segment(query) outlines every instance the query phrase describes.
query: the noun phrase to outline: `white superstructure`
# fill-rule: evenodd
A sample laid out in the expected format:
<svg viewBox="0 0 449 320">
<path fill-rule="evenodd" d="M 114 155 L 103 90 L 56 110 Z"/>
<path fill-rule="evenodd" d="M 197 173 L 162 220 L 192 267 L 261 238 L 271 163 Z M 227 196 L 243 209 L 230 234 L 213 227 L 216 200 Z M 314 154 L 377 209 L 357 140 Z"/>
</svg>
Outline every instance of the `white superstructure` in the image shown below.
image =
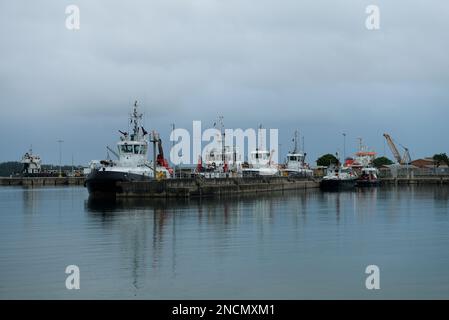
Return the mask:
<svg viewBox="0 0 449 320">
<path fill-rule="evenodd" d="M 120 131 L 121 135 L 120 140 L 117 144 L 117 152 L 118 160 L 102 160 L 98 169 L 99 171 L 122 172 L 154 178 L 154 166 L 153 161 L 148 161 L 149 143 L 148 139 L 149 134 L 140 124 L 143 114 L 138 112 L 137 101 L 136 101 L 130 118 L 130 122 L 133 126 L 132 133 L 124 132 Z M 169 178 L 170 174 L 166 168 L 161 166 L 156 166 L 158 177 Z M 159 139 L 158 133 L 152 131 L 152 139 Z"/>
<path fill-rule="evenodd" d="M 207 150 L 205 156 L 203 164 L 206 170 L 210 170 L 223 171 L 226 166 L 226 170 L 233 171 L 241 171 L 242 162 L 242 157 L 239 150 L 236 146 L 225 146 L 220 146 L 214 147 L 209 150 Z"/>
<path fill-rule="evenodd" d="M 23 165 L 22 173 L 25 174 L 36 174 L 41 172 L 41 158 L 37 155 L 33 154 L 32 148 L 30 148 L 29 152 L 25 153 L 25 154 L 22 158 L 21 162 Z"/>
<path fill-rule="evenodd" d="M 118 191 L 116 182 L 125 181 L 142 181 L 154 179 L 159 179 L 170 178 L 170 172 L 166 167 L 157 164 L 156 157 L 156 144 L 161 143 L 159 136 L 155 131 L 150 134 L 141 126 L 140 122 L 143 115 L 138 112 L 137 102 L 136 100 L 130 119 L 130 123 L 132 126 L 132 133 L 120 131 L 121 135 L 120 140 L 117 144 L 117 151 L 107 148 L 119 159 L 113 160 L 90 161 L 89 174 L 86 180 L 86 185 L 90 193 L 113 193 Z M 154 161 L 148 161 L 149 143 L 148 137 L 154 144 Z"/>
<path fill-rule="evenodd" d="M 298 138 L 298 133 L 299 132 L 295 131 L 294 142 L 294 147 L 293 151 L 287 154 L 287 160 L 285 168 L 281 169 L 282 174 L 288 176 L 311 177 L 313 176 L 313 172 L 308 166 L 305 162 L 305 157 L 306 155 L 304 151 L 299 151 L 297 140 Z"/>
<path fill-rule="evenodd" d="M 249 158 L 249 168 L 243 168 L 242 172 L 244 176 L 252 175 L 259 176 L 273 176 L 279 174 L 279 170 L 277 165 L 272 162 L 272 158 L 274 151 L 269 151 L 262 149 L 257 148 L 256 150 L 251 152 Z"/>
</svg>

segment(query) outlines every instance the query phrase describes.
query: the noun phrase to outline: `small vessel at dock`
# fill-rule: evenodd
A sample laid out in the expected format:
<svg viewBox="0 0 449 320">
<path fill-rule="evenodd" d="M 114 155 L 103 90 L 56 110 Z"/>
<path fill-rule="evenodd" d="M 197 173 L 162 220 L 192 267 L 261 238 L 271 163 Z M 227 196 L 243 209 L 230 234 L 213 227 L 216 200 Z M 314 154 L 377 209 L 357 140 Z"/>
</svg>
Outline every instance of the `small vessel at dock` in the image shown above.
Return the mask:
<svg viewBox="0 0 449 320">
<path fill-rule="evenodd" d="M 156 144 L 158 144 L 160 149 L 162 148 L 161 141 L 158 134 L 153 131 L 150 135 L 140 124 L 143 115 L 139 112 L 136 100 L 130 119 L 133 129 L 131 133 L 120 131 L 120 140 L 117 144 L 117 152 L 107 147 L 119 160 L 110 160 L 92 161 L 90 167 L 90 172 L 87 177 L 85 183 L 90 195 L 101 196 L 115 194 L 119 191 L 116 182 L 149 181 L 156 179 L 170 178 L 170 169 L 167 164 L 160 151 L 157 160 L 155 155 L 153 162 L 148 161 L 148 149 L 149 143 L 148 139 L 151 135 L 151 141 L 154 145 L 154 152 L 156 155 Z M 164 161 L 161 162 L 161 156 Z"/>
<path fill-rule="evenodd" d="M 241 176 L 242 163 L 242 157 L 237 146 L 230 146 L 225 144 L 225 133 L 222 129 L 222 133 L 217 136 L 217 144 L 205 150 L 204 162 L 202 157 L 199 157 L 196 169 L 194 170 L 194 174 L 200 175 L 206 178 L 211 178 L 234 177 Z M 220 117 L 220 121 L 222 121 L 222 117 Z"/>
<path fill-rule="evenodd" d="M 266 150 L 256 148 L 256 150 L 250 153 L 249 166 L 242 169 L 242 174 L 245 178 L 245 176 L 274 176 L 279 175 L 279 169 L 272 162 L 272 156 L 274 151 L 271 152 Z"/>
<path fill-rule="evenodd" d="M 347 159 L 345 165 L 349 166 L 355 170 L 358 175 L 357 184 L 358 187 L 365 187 L 378 186 L 380 182 L 378 178 L 379 173 L 378 169 L 373 166 L 373 162 L 376 156 L 376 152 L 368 149 L 362 142 L 362 138 L 359 138 L 359 149 L 356 153 L 354 159 Z"/>
<path fill-rule="evenodd" d="M 308 178 L 313 177 L 313 171 L 309 168 L 305 162 L 306 153 L 304 151 L 300 151 L 298 147 L 298 141 L 297 143 L 298 135 L 298 131 L 295 131 L 294 140 L 293 138 L 294 143 L 294 147 L 293 151 L 287 154 L 287 160 L 284 168 L 281 169 L 281 174 L 284 176 L 295 177 Z"/>
<path fill-rule="evenodd" d="M 326 176 L 324 176 L 320 183 L 320 189 L 327 191 L 332 191 L 349 190 L 355 188 L 357 181 L 358 177 L 351 167 L 344 167 L 338 166 L 336 167 L 331 167 L 329 168 Z"/>
<path fill-rule="evenodd" d="M 34 154 L 33 153 L 32 148 L 30 148 L 29 152 L 26 152 L 23 157 L 22 156 L 21 162 L 23 166 L 22 171 L 22 175 L 25 176 L 36 176 L 40 174 L 41 174 L 41 159 L 38 155 Z"/>
<path fill-rule="evenodd" d="M 64 175 L 64 176 L 67 174 L 61 172 L 61 167 L 57 170 L 47 168 L 50 166 L 43 166 L 41 157 L 33 152 L 32 147 L 30 147 L 29 151 L 23 155 L 21 160 L 22 168 L 21 172 L 17 174 L 17 176 L 29 178 L 37 178 L 52 177 L 56 177 Z"/>
<path fill-rule="evenodd" d="M 274 154 L 275 150 L 267 151 L 262 140 L 262 136 L 259 131 L 259 146 L 255 150 L 250 152 L 248 159 L 248 163 L 244 163 L 242 170 L 242 177 L 255 176 L 279 176 L 280 172 L 279 168 L 277 164 L 273 163 L 272 158 Z M 259 130 L 262 130 L 262 125 L 260 125 Z"/>
</svg>

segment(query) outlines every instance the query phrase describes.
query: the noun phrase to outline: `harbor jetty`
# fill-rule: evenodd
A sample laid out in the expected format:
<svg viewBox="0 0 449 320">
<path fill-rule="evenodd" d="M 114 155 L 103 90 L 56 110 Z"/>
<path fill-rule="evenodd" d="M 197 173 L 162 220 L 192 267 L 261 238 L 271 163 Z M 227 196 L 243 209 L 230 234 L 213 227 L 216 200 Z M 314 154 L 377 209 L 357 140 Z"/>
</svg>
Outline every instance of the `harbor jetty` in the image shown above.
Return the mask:
<svg viewBox="0 0 449 320">
<path fill-rule="evenodd" d="M 307 189 L 319 187 L 320 178 L 310 179 L 300 179 L 293 177 L 284 177 L 280 176 L 270 177 L 255 177 L 205 178 L 198 176 L 196 177 L 179 178 L 137 182 L 117 182 L 120 192 L 119 196 L 130 196 L 177 197 L 202 196 L 241 193 L 255 193 L 271 191 L 294 190 Z M 85 182 L 85 177 L 0 177 L 0 186 L 83 186 Z M 379 177 L 380 185 L 415 185 L 430 184 L 449 185 L 449 175 L 441 175 L 443 176 L 394 177 Z"/>
<path fill-rule="evenodd" d="M 5 186 L 55 186 L 70 185 L 74 185 L 72 186 L 78 185 L 83 186 L 85 179 L 82 175 L 81 177 L 0 177 L 0 185 Z"/>
<path fill-rule="evenodd" d="M 426 177 L 408 177 L 386 178 L 380 178 L 381 184 L 382 185 L 432 185 L 430 184 L 436 185 L 434 184 L 441 185 L 448 185 L 449 183 L 449 176 L 430 176 Z"/>
<path fill-rule="evenodd" d="M 159 181 L 121 182 L 116 183 L 117 188 L 116 197 L 138 197 L 161 198 L 178 198 L 201 197 L 216 197 L 228 195 L 243 194 L 247 194 L 251 193 L 255 194 L 278 191 L 293 190 L 302 190 L 315 188 L 319 188 L 319 182 L 307 179 L 298 179 L 287 177 L 254 177 L 222 178 L 206 179 L 198 177 L 193 179 L 168 179 Z"/>
</svg>

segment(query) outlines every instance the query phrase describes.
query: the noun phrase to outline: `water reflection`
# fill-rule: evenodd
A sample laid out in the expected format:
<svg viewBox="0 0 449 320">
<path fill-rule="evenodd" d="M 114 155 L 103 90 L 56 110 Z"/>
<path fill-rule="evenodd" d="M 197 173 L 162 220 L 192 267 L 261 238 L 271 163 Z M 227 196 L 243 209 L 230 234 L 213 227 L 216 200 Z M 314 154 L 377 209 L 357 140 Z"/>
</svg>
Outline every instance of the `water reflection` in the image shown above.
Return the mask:
<svg viewBox="0 0 449 320">
<path fill-rule="evenodd" d="M 38 206 L 40 198 L 40 196 L 39 198 L 40 193 L 34 189 L 29 187 L 24 187 L 22 194 L 22 198 L 23 212 L 28 215 L 32 215 L 36 213 L 37 211 Z"/>
<path fill-rule="evenodd" d="M 211 242 L 215 252 L 225 255 L 227 250 L 232 248 L 236 231 L 248 226 L 248 221 L 256 228 L 257 238 L 262 240 L 271 233 L 277 219 L 283 219 L 281 206 L 287 205 L 293 216 L 293 224 L 297 230 L 305 225 L 308 208 L 309 196 L 317 195 L 316 190 L 310 193 L 304 192 L 275 193 L 258 196 L 245 196 L 216 199 L 209 198 L 197 199 L 144 199 L 136 198 L 100 199 L 90 198 L 85 201 L 85 210 L 88 214 L 89 225 L 98 224 L 103 230 L 110 230 L 109 234 L 120 234 L 120 245 L 123 256 L 121 260 L 131 264 L 131 276 L 133 280 L 133 286 L 138 289 L 144 286 L 146 272 L 157 273 L 170 263 L 171 277 L 177 277 L 177 257 L 185 245 L 177 242 L 187 240 L 191 241 L 192 233 L 205 241 Z M 242 221 L 245 221 L 246 226 L 242 227 Z M 276 217 L 276 213 L 282 215 Z"/>
<path fill-rule="evenodd" d="M 85 210 L 88 214 L 89 224 L 98 224 L 110 234 L 119 234 L 119 250 L 121 257 L 122 268 L 129 271 L 129 277 L 136 292 L 148 286 L 148 280 L 160 277 L 176 279 L 185 271 L 186 254 L 197 256 L 200 252 L 205 256 L 200 258 L 204 264 L 215 268 L 220 267 L 214 261 L 224 261 L 238 255 L 235 250 L 242 250 L 250 243 L 254 245 L 253 236 L 260 255 L 270 261 L 279 253 L 267 253 L 275 243 L 283 243 L 279 250 L 307 251 L 311 233 L 319 244 L 331 235 L 320 236 L 322 226 L 345 225 L 354 220 L 367 224 L 386 207 L 388 216 L 393 223 L 396 216 L 402 214 L 392 209 L 400 206 L 404 198 L 403 189 L 391 188 L 387 192 L 377 188 L 367 188 L 354 191 L 325 193 L 315 190 L 296 192 L 279 192 L 254 196 L 243 196 L 217 199 L 213 198 L 195 199 L 142 199 L 136 198 L 108 200 L 88 198 L 85 203 Z M 341 241 L 350 235 L 336 232 L 332 237 Z M 411 188 L 406 190 L 415 198 L 415 190 Z M 425 192 L 440 192 L 434 189 Z"/>
<path fill-rule="evenodd" d="M 438 201 L 439 203 L 444 204 L 445 204 L 446 208 L 449 204 L 449 187 L 435 187 L 434 190 L 433 195 L 433 199 Z"/>
<path fill-rule="evenodd" d="M 449 187 L 435 186 L 400 186 L 361 189 L 350 192 L 321 192 L 317 190 L 282 192 L 215 199 L 118 199 L 114 200 L 88 199 L 86 189 L 79 188 L 0 188 L 0 202 L 4 209 L 0 218 L 0 263 L 2 274 L 0 296 L 16 292 L 15 297 L 24 297 L 19 285 L 41 288 L 51 281 L 44 293 L 58 295 L 68 294 L 60 285 L 60 272 L 67 264 L 79 263 L 84 273 L 83 297 L 111 297 L 118 298 L 138 296 L 148 298 L 339 298 L 343 292 L 350 292 L 356 299 L 364 294 L 353 280 L 353 276 L 362 264 L 375 262 L 386 266 L 398 292 L 419 292 L 403 286 L 410 278 L 415 279 L 420 270 L 427 269 L 425 278 L 424 290 L 431 291 L 433 285 L 441 287 L 447 276 L 449 261 L 447 228 L 449 224 Z M 33 280 L 28 268 L 31 264 L 41 276 Z M 337 267 L 342 277 L 335 278 L 329 270 Z M 331 289 L 344 287 L 345 291 L 337 290 L 329 294 Z M 390 291 L 382 291 L 386 296 Z"/>
</svg>

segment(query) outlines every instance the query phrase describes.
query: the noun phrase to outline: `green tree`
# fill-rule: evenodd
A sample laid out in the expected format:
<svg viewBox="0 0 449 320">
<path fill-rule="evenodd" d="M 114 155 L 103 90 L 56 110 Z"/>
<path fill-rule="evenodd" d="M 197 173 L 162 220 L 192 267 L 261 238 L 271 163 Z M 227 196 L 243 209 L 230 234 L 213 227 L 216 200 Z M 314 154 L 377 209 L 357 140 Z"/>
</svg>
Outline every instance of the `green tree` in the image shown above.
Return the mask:
<svg viewBox="0 0 449 320">
<path fill-rule="evenodd" d="M 339 162 L 337 158 L 332 154 L 326 154 L 322 156 L 316 161 L 318 166 L 325 166 L 327 167 L 333 164 L 337 165 Z"/>
<path fill-rule="evenodd" d="M 381 167 L 385 165 L 389 165 L 393 164 L 393 161 L 386 157 L 379 157 L 373 160 L 373 165 L 377 168 Z"/>
<path fill-rule="evenodd" d="M 434 160 L 437 167 L 442 166 L 440 165 L 445 164 L 449 166 L 449 158 L 446 153 L 442 153 L 440 154 L 436 154 L 433 156 L 433 160 Z"/>
</svg>

